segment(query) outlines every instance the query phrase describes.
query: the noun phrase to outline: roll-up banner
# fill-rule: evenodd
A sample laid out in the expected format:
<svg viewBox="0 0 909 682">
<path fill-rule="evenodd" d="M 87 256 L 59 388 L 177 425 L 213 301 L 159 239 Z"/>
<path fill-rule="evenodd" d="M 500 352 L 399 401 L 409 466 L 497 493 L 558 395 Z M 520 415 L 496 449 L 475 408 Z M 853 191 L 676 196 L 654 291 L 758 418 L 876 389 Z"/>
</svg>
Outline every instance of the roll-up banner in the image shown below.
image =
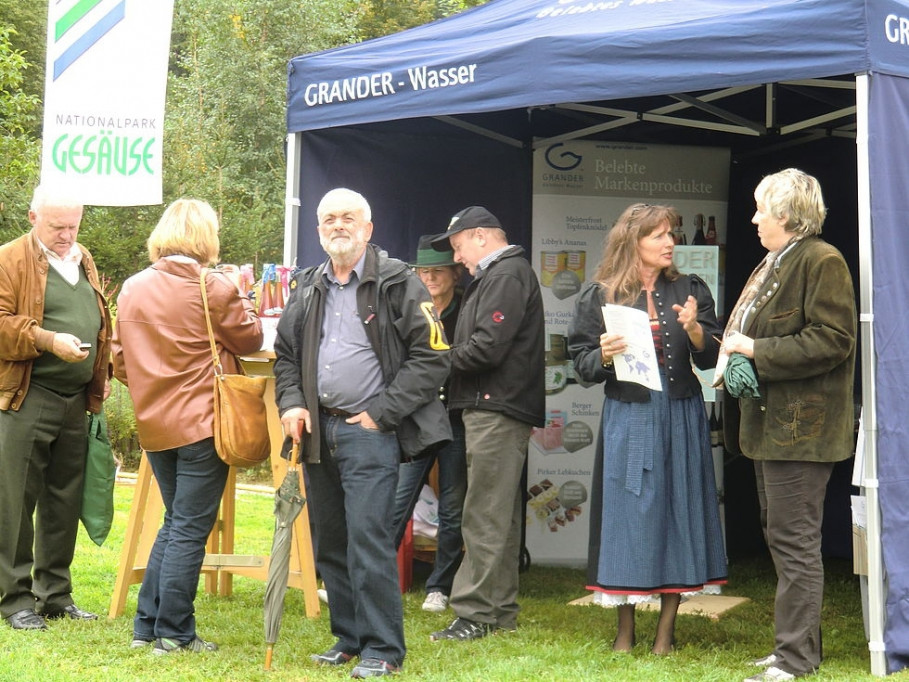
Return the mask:
<svg viewBox="0 0 909 682">
<path fill-rule="evenodd" d="M 576 381 L 567 351 L 567 336 L 577 296 L 584 282 L 593 279 L 608 231 L 627 206 L 637 202 L 675 206 L 683 220 L 676 228 L 674 261 L 682 272 L 699 274 L 711 288 L 718 310 L 722 312 L 722 286 L 730 159 L 729 149 L 678 146 L 580 141 L 550 145 L 534 152 L 533 239 L 532 261 L 541 283 L 546 322 L 547 425 L 533 430 L 529 452 L 526 544 L 534 563 L 584 565 L 587 559 L 589 498 L 595 449 L 604 395 L 602 386 L 583 387 Z M 709 384 L 713 371 L 703 374 L 706 401 L 715 399 Z M 722 479 L 721 454 L 716 475 Z"/>
<path fill-rule="evenodd" d="M 47 56 L 41 183 L 65 187 L 85 204 L 117 206 L 156 204 L 162 203 L 162 144 L 168 59 L 174 0 L 147 2 L 132 0 L 50 0 L 48 19 Z"/>
</svg>

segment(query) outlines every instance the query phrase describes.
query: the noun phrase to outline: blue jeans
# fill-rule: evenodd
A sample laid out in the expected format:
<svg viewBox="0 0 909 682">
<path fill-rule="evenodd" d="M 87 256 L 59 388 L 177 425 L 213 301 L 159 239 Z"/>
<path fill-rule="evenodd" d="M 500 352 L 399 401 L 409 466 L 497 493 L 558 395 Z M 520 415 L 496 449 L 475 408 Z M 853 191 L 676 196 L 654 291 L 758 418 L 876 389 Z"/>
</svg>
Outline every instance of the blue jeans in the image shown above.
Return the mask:
<svg viewBox="0 0 909 682">
<path fill-rule="evenodd" d="M 207 540 L 215 521 L 227 478 L 229 467 L 220 460 L 215 451 L 213 437 L 189 445 L 163 451 L 145 453 L 161 492 L 165 508 L 164 520 L 152 548 L 138 597 L 137 611 L 134 623 L 134 637 L 144 639 L 171 638 L 187 644 L 196 637 L 194 603 Z"/>
<path fill-rule="evenodd" d="M 366 429 L 358 424 L 347 424 L 343 418 L 319 414 L 321 433 L 320 463 L 306 463 L 310 512 L 316 531 L 316 562 L 328 595 L 332 634 L 337 638 L 334 648 L 366 658 L 377 658 L 394 665 L 401 665 L 405 655 L 402 608 L 395 548 L 389 519 L 392 515 L 401 452 L 395 434 Z"/>
<path fill-rule="evenodd" d="M 400 544 L 408 521 L 412 515 L 424 482 L 435 460 L 439 462 L 439 523 L 436 552 L 433 570 L 426 582 L 426 593 L 437 591 L 450 596 L 454 576 L 461 562 L 463 545 L 461 526 L 464 502 L 467 489 L 467 470 L 463 423 L 459 412 L 449 415 L 454 439 L 434 455 L 400 465 L 393 521 L 396 546 Z"/>
</svg>

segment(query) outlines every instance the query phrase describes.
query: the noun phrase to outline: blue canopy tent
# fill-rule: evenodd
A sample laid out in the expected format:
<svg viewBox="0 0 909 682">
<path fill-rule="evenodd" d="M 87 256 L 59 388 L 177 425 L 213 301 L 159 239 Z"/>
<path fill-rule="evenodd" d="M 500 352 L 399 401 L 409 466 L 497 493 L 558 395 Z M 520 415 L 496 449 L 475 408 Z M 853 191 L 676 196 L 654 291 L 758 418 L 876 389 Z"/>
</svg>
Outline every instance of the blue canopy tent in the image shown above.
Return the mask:
<svg viewBox="0 0 909 682">
<path fill-rule="evenodd" d="M 285 262 L 312 263 L 322 259 L 314 227 L 314 206 L 326 189 L 342 184 L 362 191 L 374 206 L 375 240 L 397 256 L 408 259 L 419 234 L 442 230 L 453 213 L 469 203 L 487 204 L 502 220 L 513 242 L 530 243 L 531 151 L 582 138 L 727 146 L 733 151 L 732 186 L 738 188 L 742 201 L 731 199 L 728 225 L 747 224 L 752 206 L 749 194 L 761 175 L 796 163 L 821 179 L 831 210 L 824 234 L 842 234 L 840 247 L 852 254 L 859 281 L 864 461 L 863 491 L 868 502 L 869 632 L 872 672 L 879 674 L 909 666 L 909 582 L 909 475 L 902 456 L 909 435 L 900 409 L 909 380 L 909 319 L 885 313 L 909 297 L 909 279 L 901 276 L 909 245 L 900 233 L 909 220 L 909 0 L 493 0 L 488 4 L 437 22 L 372 41 L 294 58 L 289 64 L 287 192 Z M 740 248 L 745 275 L 753 266 L 754 249 Z"/>
</svg>

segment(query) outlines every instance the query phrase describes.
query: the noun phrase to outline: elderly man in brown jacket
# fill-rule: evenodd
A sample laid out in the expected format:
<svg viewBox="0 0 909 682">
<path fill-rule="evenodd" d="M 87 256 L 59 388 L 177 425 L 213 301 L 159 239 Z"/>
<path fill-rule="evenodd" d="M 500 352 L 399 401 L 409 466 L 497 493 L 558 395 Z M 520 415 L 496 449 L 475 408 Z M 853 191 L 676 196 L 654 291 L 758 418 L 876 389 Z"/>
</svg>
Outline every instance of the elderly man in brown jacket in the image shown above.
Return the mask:
<svg viewBox="0 0 909 682">
<path fill-rule="evenodd" d="M 95 264 L 88 250 L 76 243 L 83 207 L 70 197 L 38 187 L 28 215 L 34 229 L 0 248 L 0 472 L 0 615 L 15 629 L 45 629 L 45 617 L 94 620 L 97 616 L 73 604 L 70 565 L 73 559 L 81 505 L 86 446 L 86 410 L 97 413 L 109 391 L 111 322 Z"/>
</svg>

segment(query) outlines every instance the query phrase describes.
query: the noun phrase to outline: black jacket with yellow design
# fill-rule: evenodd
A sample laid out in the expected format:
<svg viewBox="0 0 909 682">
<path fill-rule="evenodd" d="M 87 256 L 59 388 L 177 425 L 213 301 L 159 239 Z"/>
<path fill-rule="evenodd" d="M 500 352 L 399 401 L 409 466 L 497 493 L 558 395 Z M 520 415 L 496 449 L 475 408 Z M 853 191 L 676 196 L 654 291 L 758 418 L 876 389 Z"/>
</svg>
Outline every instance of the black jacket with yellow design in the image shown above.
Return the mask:
<svg viewBox="0 0 909 682">
<path fill-rule="evenodd" d="M 382 368 L 386 385 L 366 410 L 382 431 L 396 431 L 404 460 L 416 457 L 451 440 L 450 424 L 439 396 L 439 388 L 446 380 L 450 367 L 448 346 L 440 323 L 434 313 L 430 296 L 420 280 L 407 265 L 371 244 L 367 247 L 362 281 L 356 290 L 360 320 L 368 321 L 367 334 Z M 275 343 L 276 399 L 280 415 L 292 407 L 304 407 L 312 413 L 312 434 L 303 434 L 302 455 L 305 462 L 320 462 L 319 443 L 317 368 L 325 292 L 322 278 L 327 262 L 305 269 L 294 278 L 290 296 L 278 325 Z"/>
</svg>

